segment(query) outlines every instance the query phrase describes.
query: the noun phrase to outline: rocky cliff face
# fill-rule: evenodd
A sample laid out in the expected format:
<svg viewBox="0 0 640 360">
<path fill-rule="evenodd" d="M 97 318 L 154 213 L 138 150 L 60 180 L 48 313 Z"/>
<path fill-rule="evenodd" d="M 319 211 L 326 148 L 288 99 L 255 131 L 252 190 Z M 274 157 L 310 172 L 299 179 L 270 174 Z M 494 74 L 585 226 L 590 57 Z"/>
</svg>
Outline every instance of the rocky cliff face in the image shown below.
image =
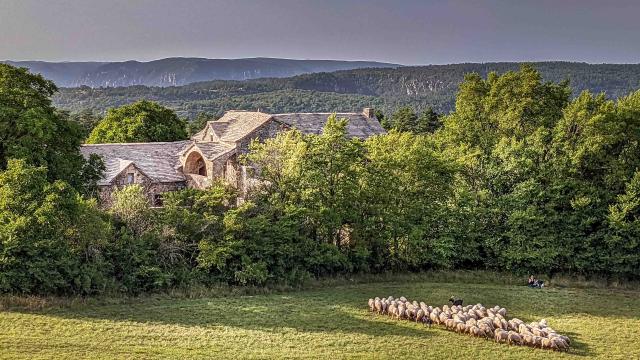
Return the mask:
<svg viewBox="0 0 640 360">
<path fill-rule="evenodd" d="M 81 86 L 98 87 L 119 87 L 139 85 L 167 87 L 184 85 L 195 82 L 213 80 L 245 80 L 266 77 L 286 77 L 308 73 L 326 72 L 364 68 L 396 67 L 400 65 L 376 62 L 354 61 L 310 60 L 298 60 L 265 58 L 231 59 L 172 58 L 146 62 L 131 61 L 121 62 L 76 62 L 58 63 L 27 61 L 19 62 L 5 61 L 10 64 L 28 68 L 33 72 L 40 73 L 47 78 L 52 79 L 59 87 L 77 87 Z"/>
</svg>

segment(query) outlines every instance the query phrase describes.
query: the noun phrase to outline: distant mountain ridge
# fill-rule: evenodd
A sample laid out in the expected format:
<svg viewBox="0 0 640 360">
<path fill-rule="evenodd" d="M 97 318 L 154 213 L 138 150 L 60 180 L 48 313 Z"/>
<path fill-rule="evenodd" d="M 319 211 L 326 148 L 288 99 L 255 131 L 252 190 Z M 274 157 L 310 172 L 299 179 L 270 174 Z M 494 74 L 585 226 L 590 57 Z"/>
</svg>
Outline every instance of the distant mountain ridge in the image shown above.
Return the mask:
<svg viewBox="0 0 640 360">
<path fill-rule="evenodd" d="M 167 87 L 168 86 L 181 86 L 196 82 L 216 80 L 247 80 L 266 77 L 273 78 L 289 77 L 302 74 L 364 68 L 394 68 L 402 65 L 370 61 L 310 60 L 302 60 L 270 58 L 216 59 L 175 57 L 145 62 L 134 61 L 116 62 L 55 62 L 33 61 L 2 61 L 11 65 L 29 68 L 31 72 L 42 74 L 46 78 L 51 79 L 60 87 L 73 87 L 88 86 L 93 88 L 104 87 L 122 87 L 138 85 Z"/>
<path fill-rule="evenodd" d="M 419 111 L 432 107 L 437 111 L 446 113 L 453 110 L 458 86 L 466 74 L 474 72 L 484 77 L 490 72 L 502 73 L 519 69 L 520 63 L 471 63 L 444 65 L 406 66 L 395 68 L 374 68 L 306 74 L 285 78 L 264 78 L 241 81 L 215 80 L 168 88 L 160 87 L 137 86 L 114 88 L 64 88 L 52 98 L 57 107 L 74 112 L 90 109 L 100 114 L 108 109 L 143 99 L 157 101 L 176 110 L 182 116 L 195 117 L 198 113 L 203 112 L 219 115 L 230 109 L 254 110 L 258 108 L 271 113 L 294 112 L 346 112 L 359 111 L 364 107 L 376 107 L 388 114 L 403 106 L 410 106 Z M 538 62 L 532 64 L 540 73 L 544 80 L 558 82 L 569 79 L 575 97 L 584 89 L 596 93 L 604 92 L 608 98 L 616 99 L 640 89 L 640 64 L 594 64 L 563 62 Z"/>
</svg>

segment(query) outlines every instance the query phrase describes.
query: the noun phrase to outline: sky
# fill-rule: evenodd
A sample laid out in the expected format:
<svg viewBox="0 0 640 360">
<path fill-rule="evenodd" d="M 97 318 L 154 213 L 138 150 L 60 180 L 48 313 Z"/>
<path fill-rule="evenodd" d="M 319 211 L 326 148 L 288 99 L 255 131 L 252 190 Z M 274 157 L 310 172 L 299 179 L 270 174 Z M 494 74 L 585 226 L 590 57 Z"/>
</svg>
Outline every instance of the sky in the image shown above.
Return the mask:
<svg viewBox="0 0 640 360">
<path fill-rule="evenodd" d="M 469 0 L 465 1 L 389 0 L 156 0 L 0 0 L 0 60 L 82 61 L 114 61 L 135 60 L 146 61 L 173 56 L 218 58 L 271 57 L 305 59 L 375 60 L 410 65 L 470 62 L 563 60 L 596 63 L 640 63 L 640 0 Z"/>
</svg>

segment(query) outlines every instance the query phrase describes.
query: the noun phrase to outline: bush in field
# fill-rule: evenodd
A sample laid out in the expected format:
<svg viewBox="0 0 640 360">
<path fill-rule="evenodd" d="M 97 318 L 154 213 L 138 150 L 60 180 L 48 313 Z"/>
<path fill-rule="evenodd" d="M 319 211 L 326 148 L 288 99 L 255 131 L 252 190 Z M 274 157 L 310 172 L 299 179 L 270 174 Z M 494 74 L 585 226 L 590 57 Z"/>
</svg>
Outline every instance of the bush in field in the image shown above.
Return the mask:
<svg viewBox="0 0 640 360">
<path fill-rule="evenodd" d="M 6 171 L 0 173 L 0 291 L 5 292 L 34 293 L 90 293 L 104 289 L 108 282 L 104 271 L 110 267 L 103 257 L 103 251 L 111 236 L 109 225 L 104 216 L 96 207 L 95 202 L 82 199 L 76 191 L 64 182 L 58 181 L 51 183 L 47 181 L 47 172 L 45 168 L 28 166 L 23 160 L 10 160 Z"/>
</svg>

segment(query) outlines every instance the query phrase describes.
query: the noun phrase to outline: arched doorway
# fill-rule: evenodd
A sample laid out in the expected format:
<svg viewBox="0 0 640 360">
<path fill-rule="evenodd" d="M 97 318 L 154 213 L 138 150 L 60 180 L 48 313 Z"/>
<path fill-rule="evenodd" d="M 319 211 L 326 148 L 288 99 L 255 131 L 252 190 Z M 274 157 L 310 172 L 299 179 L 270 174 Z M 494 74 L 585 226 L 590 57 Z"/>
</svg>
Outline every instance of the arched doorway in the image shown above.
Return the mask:
<svg viewBox="0 0 640 360">
<path fill-rule="evenodd" d="M 191 174 L 195 174 L 203 176 L 207 176 L 207 170 L 205 162 L 203 158 L 199 152 L 193 150 L 187 157 L 185 161 L 184 169 L 185 173 Z"/>
</svg>

